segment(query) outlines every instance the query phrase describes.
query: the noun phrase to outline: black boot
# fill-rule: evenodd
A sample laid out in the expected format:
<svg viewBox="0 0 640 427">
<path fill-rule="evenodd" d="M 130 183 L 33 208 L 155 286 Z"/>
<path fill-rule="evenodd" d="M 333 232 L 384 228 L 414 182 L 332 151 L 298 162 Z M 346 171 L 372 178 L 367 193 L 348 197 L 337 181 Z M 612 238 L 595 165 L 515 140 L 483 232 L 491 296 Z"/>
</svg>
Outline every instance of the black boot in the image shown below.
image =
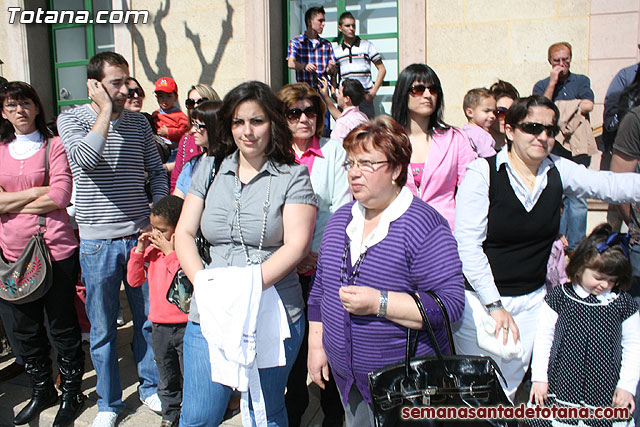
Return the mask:
<svg viewBox="0 0 640 427">
<path fill-rule="evenodd" d="M 84 355 L 83 353 L 74 361 L 64 358 L 58 358 L 61 381 L 60 387 L 62 392 L 61 403 L 52 427 L 66 427 L 71 425 L 84 406 L 85 398 L 81 391 L 81 384 L 84 371 Z"/>
<path fill-rule="evenodd" d="M 58 396 L 52 382 L 51 361 L 47 356 L 43 358 L 27 358 L 25 361 L 25 370 L 30 377 L 33 389 L 31 401 L 22 409 L 14 419 L 14 425 L 20 425 L 27 424 L 35 418 L 43 410 L 53 405 L 57 402 Z"/>
</svg>

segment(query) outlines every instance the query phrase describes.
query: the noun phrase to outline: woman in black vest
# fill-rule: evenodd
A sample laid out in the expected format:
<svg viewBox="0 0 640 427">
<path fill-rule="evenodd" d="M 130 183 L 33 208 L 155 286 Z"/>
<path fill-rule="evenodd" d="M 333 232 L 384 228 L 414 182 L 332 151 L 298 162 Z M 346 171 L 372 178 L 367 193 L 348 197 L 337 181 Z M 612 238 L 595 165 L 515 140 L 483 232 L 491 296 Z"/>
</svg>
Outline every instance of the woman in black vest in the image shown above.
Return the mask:
<svg viewBox="0 0 640 427">
<path fill-rule="evenodd" d="M 456 210 L 455 232 L 467 284 L 465 312 L 462 319 L 455 327 L 455 343 L 458 354 L 481 354 L 493 357 L 500 367 L 507 381 L 505 389 L 512 401 L 529 365 L 539 310 L 546 292 L 545 283 L 546 268 L 552 245 L 558 233 L 562 198 L 563 193 L 599 199 L 612 203 L 621 203 L 640 199 L 640 175 L 593 171 L 550 153 L 560 129 L 557 124 L 559 113 L 554 103 L 542 96 L 534 96 L 517 99 L 507 112 L 505 130 L 507 145 L 493 157 L 477 160 L 470 164 L 456 197 L 456 204 L 466 208 Z M 486 324 L 495 325 L 494 335 L 499 342 L 487 352 L 478 346 L 477 328 Z M 506 344 L 508 340 L 513 340 L 508 358 L 498 356 L 495 347 Z"/>
</svg>

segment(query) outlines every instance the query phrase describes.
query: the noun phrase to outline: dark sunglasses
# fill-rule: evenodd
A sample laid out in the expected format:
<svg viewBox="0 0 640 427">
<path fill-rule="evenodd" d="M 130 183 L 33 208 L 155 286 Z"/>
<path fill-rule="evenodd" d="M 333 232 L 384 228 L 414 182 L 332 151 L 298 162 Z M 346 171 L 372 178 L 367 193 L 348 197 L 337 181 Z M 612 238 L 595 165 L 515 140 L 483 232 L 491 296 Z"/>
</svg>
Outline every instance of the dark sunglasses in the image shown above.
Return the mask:
<svg viewBox="0 0 640 427">
<path fill-rule="evenodd" d="M 201 123 L 193 122 L 192 123 L 192 127 L 193 127 L 197 130 L 195 131 L 205 130 L 207 129 L 206 125 Z"/>
<path fill-rule="evenodd" d="M 195 100 L 191 98 L 187 98 L 185 101 L 185 105 L 187 109 L 191 109 L 195 108 L 195 106 L 199 105 L 203 102 L 208 101 L 208 98 L 204 97 L 197 100 Z"/>
<path fill-rule="evenodd" d="M 496 116 L 499 117 L 505 117 L 508 109 L 505 107 L 497 107 L 496 112 Z"/>
<path fill-rule="evenodd" d="M 546 130 L 548 137 L 555 137 L 560 131 L 560 127 L 553 125 L 544 125 L 540 123 L 534 122 L 525 122 L 516 124 L 515 127 L 520 129 L 525 133 L 537 136 Z"/>
<path fill-rule="evenodd" d="M 429 90 L 430 94 L 436 93 L 438 89 L 438 85 L 433 85 L 415 84 L 417 85 L 412 85 L 409 90 L 410 94 L 414 96 L 421 96 L 424 94 L 425 90 Z"/>
<path fill-rule="evenodd" d="M 312 119 L 316 117 L 317 113 L 314 106 L 309 106 L 303 110 L 298 108 L 292 108 L 286 110 L 285 115 L 288 120 L 299 120 L 304 113 L 307 117 L 307 118 Z"/>
<path fill-rule="evenodd" d="M 128 98 L 133 98 L 136 96 L 142 98 L 144 98 L 144 94 L 141 88 L 129 88 L 128 91 Z"/>
</svg>

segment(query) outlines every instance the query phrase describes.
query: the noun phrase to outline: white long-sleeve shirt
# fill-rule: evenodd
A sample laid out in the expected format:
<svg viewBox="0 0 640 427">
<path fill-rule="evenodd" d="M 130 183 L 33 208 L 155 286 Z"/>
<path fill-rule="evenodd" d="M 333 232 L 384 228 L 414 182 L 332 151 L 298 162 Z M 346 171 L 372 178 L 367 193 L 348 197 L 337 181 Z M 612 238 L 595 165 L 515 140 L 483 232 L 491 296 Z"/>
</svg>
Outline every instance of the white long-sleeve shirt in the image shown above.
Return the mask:
<svg viewBox="0 0 640 427">
<path fill-rule="evenodd" d="M 489 204 L 489 163 L 483 158 L 479 158 L 468 165 L 466 173 L 456 195 L 456 206 L 463 208 L 456 209 L 454 234 L 458 244 L 459 255 L 462 261 L 464 274 L 484 305 L 500 300 L 500 294 L 496 286 L 490 265 L 482 247 L 487 235 Z M 517 198 L 528 212 L 533 209 L 547 184 L 547 173 L 550 168 L 556 167 L 560 175 L 564 193 L 603 200 L 610 203 L 628 203 L 640 200 L 640 174 L 630 173 L 614 173 L 606 171 L 593 171 L 566 159 L 553 155 L 544 159 L 539 166 L 533 190 L 529 192 L 528 188 L 515 172 L 509 158 L 507 145 L 497 154 L 496 165 L 498 169 L 505 163 L 510 184 Z"/>
</svg>

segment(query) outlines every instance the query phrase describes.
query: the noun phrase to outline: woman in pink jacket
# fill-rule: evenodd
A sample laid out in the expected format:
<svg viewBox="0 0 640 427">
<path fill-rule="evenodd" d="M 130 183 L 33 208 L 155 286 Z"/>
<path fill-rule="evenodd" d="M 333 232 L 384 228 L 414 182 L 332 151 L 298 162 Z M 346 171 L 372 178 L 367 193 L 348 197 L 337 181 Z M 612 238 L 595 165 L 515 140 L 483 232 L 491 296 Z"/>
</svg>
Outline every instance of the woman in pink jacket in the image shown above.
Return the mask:
<svg viewBox="0 0 640 427">
<path fill-rule="evenodd" d="M 392 100 L 391 114 L 404 128 L 410 139 L 413 151 L 408 171 L 407 187 L 417 196 L 429 204 L 445 217 L 453 230 L 455 215 L 455 192 L 464 175 L 467 165 L 477 157 L 468 139 L 460 129 L 447 125 L 443 120 L 444 99 L 440 81 L 434 70 L 425 64 L 416 63 L 407 67 L 400 73 Z"/>
</svg>

